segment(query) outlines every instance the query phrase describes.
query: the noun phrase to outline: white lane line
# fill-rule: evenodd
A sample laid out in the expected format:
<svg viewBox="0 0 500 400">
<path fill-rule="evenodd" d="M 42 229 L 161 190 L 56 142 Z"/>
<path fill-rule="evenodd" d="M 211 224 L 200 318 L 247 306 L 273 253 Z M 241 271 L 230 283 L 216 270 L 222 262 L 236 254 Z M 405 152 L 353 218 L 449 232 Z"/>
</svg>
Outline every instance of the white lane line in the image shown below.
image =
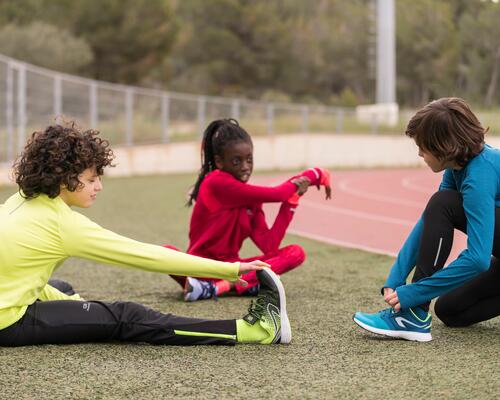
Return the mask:
<svg viewBox="0 0 500 400">
<path fill-rule="evenodd" d="M 326 243 L 343 247 L 352 248 L 374 253 L 386 255 L 396 257 L 398 253 L 386 249 L 376 248 L 378 247 L 365 246 L 361 244 L 334 239 L 325 236 L 314 234 L 300 230 L 294 229 L 290 229 L 289 232 L 296 235 Z"/>
<path fill-rule="evenodd" d="M 300 203 L 303 206 L 305 206 L 319 210 L 343 215 L 380 222 L 391 224 L 413 227 L 417 221 L 412 221 L 398 218 L 386 217 L 368 213 L 342 208 L 319 204 L 315 202 L 303 199 Z"/>
<path fill-rule="evenodd" d="M 423 186 L 415 184 L 414 181 L 419 178 L 412 178 L 414 179 L 408 178 L 403 178 L 401 181 L 401 185 L 405 188 L 416 192 L 423 193 L 429 195 L 433 193 L 438 190 L 438 188 L 434 188 L 436 189 L 434 190 L 430 188 L 426 188 Z"/>
<path fill-rule="evenodd" d="M 381 195 L 377 195 L 368 193 L 358 190 L 352 188 L 348 186 L 348 180 L 345 179 L 340 181 L 337 185 L 338 188 L 344 192 L 357 197 L 387 203 L 395 204 L 401 206 L 418 207 L 419 209 L 423 209 L 423 204 L 420 202 L 408 200 L 400 199 L 396 197 L 390 197 Z"/>
</svg>

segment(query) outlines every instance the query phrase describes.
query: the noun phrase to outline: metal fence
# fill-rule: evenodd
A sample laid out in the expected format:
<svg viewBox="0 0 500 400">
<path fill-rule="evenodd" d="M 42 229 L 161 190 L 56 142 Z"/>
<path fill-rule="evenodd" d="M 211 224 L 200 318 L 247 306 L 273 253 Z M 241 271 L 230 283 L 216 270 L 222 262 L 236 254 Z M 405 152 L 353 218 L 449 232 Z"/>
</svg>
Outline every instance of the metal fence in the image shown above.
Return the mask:
<svg viewBox="0 0 500 400">
<path fill-rule="evenodd" d="M 185 94 L 103 82 L 60 73 L 34 66 L 0 55 L 0 162 L 10 162 L 22 149 L 29 133 L 42 128 L 60 118 L 74 120 L 83 128 L 96 128 L 115 146 L 165 142 L 198 139 L 209 121 L 219 118 L 235 118 L 253 135 L 269 135 L 277 133 L 318 132 L 375 132 L 379 129 L 376 123 L 361 125 L 356 121 L 354 109 L 328 107 L 316 105 L 260 102 L 237 98 L 228 98 Z"/>
</svg>

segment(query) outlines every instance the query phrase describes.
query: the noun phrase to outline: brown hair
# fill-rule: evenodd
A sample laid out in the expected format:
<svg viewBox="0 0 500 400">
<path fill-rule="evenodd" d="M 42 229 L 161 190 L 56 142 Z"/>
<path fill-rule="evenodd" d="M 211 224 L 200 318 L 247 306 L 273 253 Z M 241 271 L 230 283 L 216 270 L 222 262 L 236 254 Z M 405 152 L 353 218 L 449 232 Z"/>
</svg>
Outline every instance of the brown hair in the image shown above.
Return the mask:
<svg viewBox="0 0 500 400">
<path fill-rule="evenodd" d="M 83 185 L 77 177 L 88 168 L 95 167 L 98 175 L 102 175 L 104 167 L 110 166 L 114 157 L 108 141 L 98 137 L 99 132 L 95 130 L 81 131 L 74 122 L 63 125 L 48 126 L 44 131 L 34 132 L 28 141 L 21 156 L 17 159 L 14 165 L 14 175 L 22 195 L 26 198 L 34 198 L 41 194 L 46 194 L 51 198 L 57 197 L 60 193 L 61 184 L 65 186 L 69 191 L 74 191 Z"/>
<path fill-rule="evenodd" d="M 460 98 L 449 97 L 451 98 L 442 98 L 431 102 L 418 111 L 409 121 L 405 134 L 414 139 L 418 147 L 429 152 L 441 161 L 451 161 L 462 167 L 471 159 L 482 151 L 484 144 L 484 136 L 487 131 L 483 127 L 466 102 Z"/>
</svg>

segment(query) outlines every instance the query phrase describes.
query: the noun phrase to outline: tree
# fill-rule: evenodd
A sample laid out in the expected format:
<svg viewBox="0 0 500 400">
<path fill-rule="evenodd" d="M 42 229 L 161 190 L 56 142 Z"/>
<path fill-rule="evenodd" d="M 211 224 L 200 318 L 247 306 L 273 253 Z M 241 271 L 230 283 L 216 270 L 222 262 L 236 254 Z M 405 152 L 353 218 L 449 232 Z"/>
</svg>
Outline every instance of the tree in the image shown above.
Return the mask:
<svg viewBox="0 0 500 400">
<path fill-rule="evenodd" d="M 421 0 L 417 2 L 410 0 L 400 0 L 396 2 L 397 8 L 397 27 L 396 31 L 397 49 L 398 91 L 398 99 L 409 104 L 423 104 L 428 102 L 431 98 L 440 97 L 444 94 L 451 95 L 455 92 L 454 86 L 457 79 L 458 52 L 459 46 L 457 33 L 453 18 L 452 10 L 447 2 L 435 0 Z"/>
<path fill-rule="evenodd" d="M 290 59 L 290 35 L 286 23 L 282 20 L 276 3 L 263 0 L 215 0 L 208 2 L 201 0 L 194 0 L 187 2 L 180 2 L 178 11 L 186 28 L 180 35 L 179 40 L 170 61 L 174 76 L 173 84 L 177 89 L 217 94 L 225 93 L 230 94 L 243 92 L 254 96 L 265 89 L 276 89 L 284 66 Z"/>
<path fill-rule="evenodd" d="M 83 39 L 90 45 L 94 56 L 92 61 L 85 70 L 86 74 L 98 79 L 132 84 L 138 83 L 161 61 L 172 45 L 175 39 L 177 27 L 169 2 L 164 0 L 0 0 L 0 24 L 12 22 L 22 25 L 35 21 L 42 21 L 66 30 Z"/>
<path fill-rule="evenodd" d="M 89 45 L 83 39 L 75 38 L 72 34 L 67 31 L 45 23 L 39 22 L 35 22 L 29 25 L 21 27 L 14 24 L 10 24 L 3 27 L 0 31 L 0 52 L 11 57 L 18 59 L 47 68 L 69 73 L 78 73 L 92 61 L 92 52 Z"/>
<path fill-rule="evenodd" d="M 467 14 L 462 17 L 460 23 L 460 29 L 462 40 L 462 51 L 467 67 L 464 72 L 466 83 L 466 87 L 472 95 L 483 100 L 485 105 L 492 106 L 495 100 L 499 100 L 498 91 L 500 68 L 500 4 L 490 3 L 486 3 L 480 8 L 476 16 L 471 14 Z"/>
</svg>

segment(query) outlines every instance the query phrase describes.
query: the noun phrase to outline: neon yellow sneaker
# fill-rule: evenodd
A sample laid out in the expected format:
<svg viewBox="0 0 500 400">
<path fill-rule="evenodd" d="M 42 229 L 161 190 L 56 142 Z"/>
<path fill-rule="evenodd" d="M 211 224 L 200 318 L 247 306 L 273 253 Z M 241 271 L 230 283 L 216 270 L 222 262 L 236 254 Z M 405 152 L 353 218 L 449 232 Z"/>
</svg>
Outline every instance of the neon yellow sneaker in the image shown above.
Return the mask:
<svg viewBox="0 0 500 400">
<path fill-rule="evenodd" d="M 247 314 L 242 320 L 237 321 L 238 337 L 238 341 L 243 342 L 251 342 L 263 344 L 290 343 L 292 337 L 290 325 L 286 310 L 286 298 L 284 288 L 278 276 L 271 270 L 267 268 L 256 272 L 260 283 L 260 288 L 259 295 L 256 301 L 252 301 Z"/>
</svg>

